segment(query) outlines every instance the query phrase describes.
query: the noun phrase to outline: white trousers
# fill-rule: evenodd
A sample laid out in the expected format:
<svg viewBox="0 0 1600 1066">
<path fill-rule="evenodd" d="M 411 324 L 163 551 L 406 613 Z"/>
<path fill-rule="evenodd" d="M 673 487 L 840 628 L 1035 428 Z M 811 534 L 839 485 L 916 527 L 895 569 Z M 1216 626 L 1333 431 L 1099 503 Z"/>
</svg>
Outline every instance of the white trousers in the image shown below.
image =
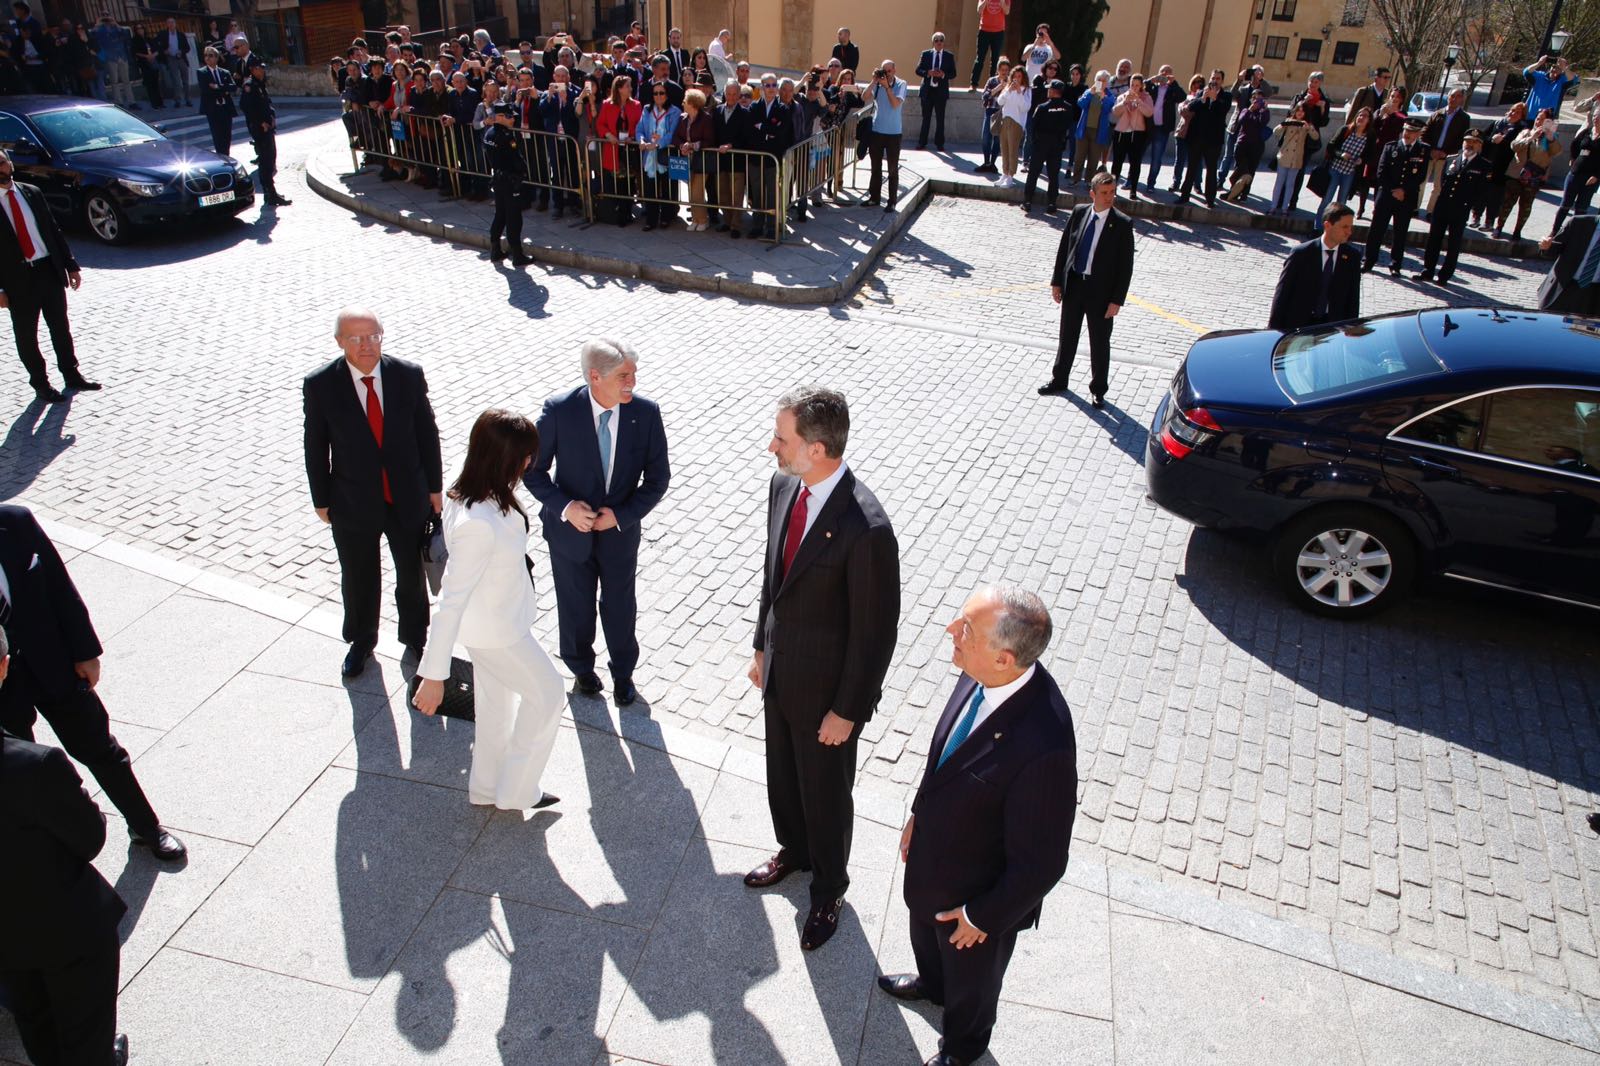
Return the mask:
<svg viewBox="0 0 1600 1066">
<path fill-rule="evenodd" d="M 474 667 L 476 727 L 468 789 L 471 802 L 512 810 L 530 809 L 542 797 L 541 777 L 551 755 L 565 703 L 564 683 L 551 659 L 531 633 L 510 646 L 490 649 L 468 648 Z"/>
</svg>

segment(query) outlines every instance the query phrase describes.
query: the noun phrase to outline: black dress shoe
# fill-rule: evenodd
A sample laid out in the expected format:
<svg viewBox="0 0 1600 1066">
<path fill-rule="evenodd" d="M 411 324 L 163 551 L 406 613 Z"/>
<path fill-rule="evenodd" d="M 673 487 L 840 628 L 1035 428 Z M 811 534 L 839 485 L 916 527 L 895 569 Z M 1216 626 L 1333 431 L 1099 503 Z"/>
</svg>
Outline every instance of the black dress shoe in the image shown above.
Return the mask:
<svg viewBox="0 0 1600 1066">
<path fill-rule="evenodd" d="M 636 702 L 639 693 L 630 679 L 626 680 L 614 681 L 615 700 L 618 706 L 629 706 Z"/>
<path fill-rule="evenodd" d="M 419 643 L 405 643 L 404 647 L 406 654 L 420 661 L 424 651 L 424 645 Z"/>
<path fill-rule="evenodd" d="M 512 266 L 521 267 L 529 265 L 534 262 L 533 258 L 520 253 L 514 253 L 511 257 Z"/>
<path fill-rule="evenodd" d="M 186 856 L 187 850 L 182 842 L 165 829 L 159 827 L 152 838 L 139 834 L 130 834 L 131 842 L 137 846 L 148 848 L 156 859 L 166 862 L 178 861 Z"/>
<path fill-rule="evenodd" d="M 801 949 L 807 951 L 813 951 L 824 945 L 836 933 L 844 899 L 841 897 L 812 908 L 801 935 Z"/>
<path fill-rule="evenodd" d="M 367 660 L 372 654 L 372 646 L 365 643 L 351 644 L 342 664 L 341 671 L 342 677 L 351 678 L 358 676 L 363 672 Z"/>
<path fill-rule="evenodd" d="M 1097 394 L 1092 394 L 1091 399 L 1091 404 L 1094 409 L 1102 409 L 1104 406 L 1104 399 L 1103 395 Z"/>
<path fill-rule="evenodd" d="M 65 379 L 65 389 L 73 391 L 100 391 L 103 387 L 100 383 L 88 380 L 80 375 L 75 375 Z"/>
<path fill-rule="evenodd" d="M 66 396 L 60 391 L 51 386 L 35 389 L 37 399 L 45 403 L 52 404 L 65 402 Z"/>
<path fill-rule="evenodd" d="M 544 792 L 539 800 L 534 804 L 532 809 L 537 810 L 548 808 L 560 802 L 560 798 L 556 795 Z"/>
<path fill-rule="evenodd" d="M 969 1066 L 968 1060 L 959 1058 L 941 1051 L 925 1061 L 924 1066 Z"/>
<path fill-rule="evenodd" d="M 292 200 L 279 196 L 266 199 L 266 203 L 271 206 L 275 206 L 280 207 L 292 205 Z"/>
<path fill-rule="evenodd" d="M 1038 395 L 1045 396 L 1054 395 L 1066 390 L 1066 385 L 1052 381 L 1037 388 Z"/>
<path fill-rule="evenodd" d="M 917 973 L 903 973 L 902 974 L 882 975 L 877 978 L 877 984 L 881 989 L 895 998 L 907 1001 L 917 1001 L 925 999 L 940 1005 L 938 1001 L 929 996 Z"/>
<path fill-rule="evenodd" d="M 117 1034 L 114 1040 L 114 1060 L 115 1066 L 126 1066 L 129 1056 L 129 1042 L 126 1034 Z"/>
<path fill-rule="evenodd" d="M 780 852 L 745 875 L 744 882 L 747 887 L 758 888 L 765 888 L 774 886 L 792 873 L 810 868 L 790 863 L 782 852 Z"/>
<path fill-rule="evenodd" d="M 1588 825 L 1593 832 L 1600 833 L 1600 813 L 1591 813 L 1587 819 Z"/>
<path fill-rule="evenodd" d="M 1426 282 L 1430 283 L 1434 281 L 1434 277 L 1432 273 L 1428 271 L 1424 271 L 1414 275 L 1414 280 L 1422 282 Z"/>
<path fill-rule="evenodd" d="M 1392 267 L 1388 272 L 1390 277 L 1394 279 L 1399 279 L 1401 276 L 1401 270 L 1397 267 Z"/>
<path fill-rule="evenodd" d="M 583 695 L 592 696 L 600 694 L 603 690 L 602 682 L 593 671 L 579 675 L 575 680 L 576 691 Z"/>
</svg>

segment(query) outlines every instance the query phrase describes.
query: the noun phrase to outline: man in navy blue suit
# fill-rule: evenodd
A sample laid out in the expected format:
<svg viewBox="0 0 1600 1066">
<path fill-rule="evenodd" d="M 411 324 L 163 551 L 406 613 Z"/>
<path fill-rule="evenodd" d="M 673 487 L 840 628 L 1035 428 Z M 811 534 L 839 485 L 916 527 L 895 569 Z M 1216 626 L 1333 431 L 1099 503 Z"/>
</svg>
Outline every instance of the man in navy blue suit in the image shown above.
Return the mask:
<svg viewBox="0 0 1600 1066">
<path fill-rule="evenodd" d="M 955 56 L 944 47 L 945 35 L 937 31 L 932 38 L 932 48 L 922 51 L 916 74 L 923 79 L 918 92 L 922 115 L 918 149 L 925 149 L 928 145 L 930 122 L 936 118 L 934 142 L 936 150 L 944 151 L 945 113 L 950 91 L 950 85 L 956 74 Z"/>
<path fill-rule="evenodd" d="M 947 630 L 954 640 L 953 662 L 963 672 L 934 732 L 925 772 L 899 845 L 917 972 L 878 977 L 880 988 L 899 999 L 929 1001 L 943 1007 L 942 1045 L 926 1066 L 965 1066 L 981 1057 L 989 1045 L 1002 983 L 1019 931 L 1038 926 L 1042 900 L 1065 873 L 1076 805 L 1076 756 L 1072 717 L 1057 683 L 1037 660 L 1051 640 L 1051 619 L 1040 597 L 1013 587 L 993 587 L 973 593 Z"/>
<path fill-rule="evenodd" d="M 582 345 L 581 360 L 586 384 L 547 400 L 537 423 L 541 451 L 523 481 L 541 506 L 540 515 L 550 554 L 558 611 L 561 659 L 574 674 L 578 691 L 591 696 L 603 691 L 595 669 L 596 592 L 617 703 L 626 707 L 638 697 L 632 678 L 637 659 L 635 580 L 642 519 L 665 495 L 670 479 L 666 437 L 658 405 L 634 392 L 638 358 L 631 346 L 613 338 L 595 338 Z"/>
</svg>

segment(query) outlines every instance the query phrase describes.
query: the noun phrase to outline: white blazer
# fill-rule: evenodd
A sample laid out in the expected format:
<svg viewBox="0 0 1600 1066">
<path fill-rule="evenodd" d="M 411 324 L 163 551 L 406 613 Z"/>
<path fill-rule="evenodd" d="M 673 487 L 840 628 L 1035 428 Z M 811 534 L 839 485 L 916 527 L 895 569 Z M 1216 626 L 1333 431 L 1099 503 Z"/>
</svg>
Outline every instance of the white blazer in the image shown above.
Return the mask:
<svg viewBox="0 0 1600 1066">
<path fill-rule="evenodd" d="M 427 642 L 417 672 L 422 678 L 440 680 L 448 679 L 452 649 L 458 643 L 469 648 L 500 648 L 512 645 L 528 634 L 536 618 L 536 599 L 526 566 L 528 528 L 521 512 L 502 513 L 492 500 L 465 505 L 447 498 L 442 517 L 448 558 Z"/>
</svg>

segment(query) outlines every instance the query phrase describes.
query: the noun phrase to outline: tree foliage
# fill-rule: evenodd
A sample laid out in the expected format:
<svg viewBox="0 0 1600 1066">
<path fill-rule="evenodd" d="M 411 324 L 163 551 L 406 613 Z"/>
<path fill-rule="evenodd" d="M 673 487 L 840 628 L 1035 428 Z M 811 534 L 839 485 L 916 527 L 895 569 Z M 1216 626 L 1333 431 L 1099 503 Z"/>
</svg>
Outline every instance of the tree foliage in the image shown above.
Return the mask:
<svg viewBox="0 0 1600 1066">
<path fill-rule="evenodd" d="M 1371 0 L 1370 10 L 1381 22 L 1384 32 L 1384 43 L 1395 56 L 1396 67 L 1393 85 L 1406 87 L 1409 92 L 1426 91 L 1438 85 L 1446 48 L 1460 28 L 1463 0 Z"/>
<path fill-rule="evenodd" d="M 1063 71 L 1073 63 L 1087 64 L 1091 54 L 1099 48 L 1104 37 L 1098 28 L 1103 17 L 1110 9 L 1107 0 L 1026 0 L 1020 6 L 1024 14 L 1022 34 L 1024 43 L 1031 41 L 1033 27 L 1042 22 L 1050 25 L 1052 39 L 1062 54 Z"/>
</svg>

